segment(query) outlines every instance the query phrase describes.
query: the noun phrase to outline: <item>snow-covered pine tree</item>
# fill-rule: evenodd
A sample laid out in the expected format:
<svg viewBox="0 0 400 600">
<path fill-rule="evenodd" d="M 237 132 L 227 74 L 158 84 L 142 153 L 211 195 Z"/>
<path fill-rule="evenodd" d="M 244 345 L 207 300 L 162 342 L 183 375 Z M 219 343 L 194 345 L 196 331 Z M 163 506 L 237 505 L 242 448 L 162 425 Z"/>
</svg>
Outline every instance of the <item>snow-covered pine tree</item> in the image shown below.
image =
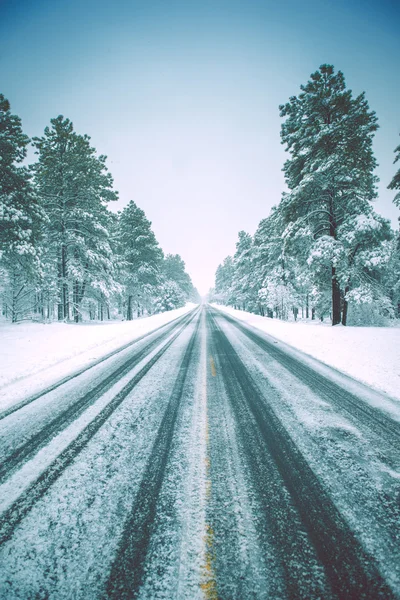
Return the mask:
<svg viewBox="0 0 400 600">
<path fill-rule="evenodd" d="M 158 293 L 154 305 L 155 311 L 159 311 L 162 312 L 172 310 L 184 306 L 186 301 L 185 295 L 182 289 L 175 280 L 167 279 L 158 286 Z"/>
<path fill-rule="evenodd" d="M 167 254 L 164 259 L 162 266 L 162 282 L 159 289 L 159 300 L 156 304 L 163 310 L 169 310 L 183 306 L 187 301 L 199 302 L 198 292 L 194 287 L 190 277 L 185 269 L 185 264 L 182 258 L 178 255 Z"/>
<path fill-rule="evenodd" d="M 389 293 L 396 310 L 397 317 L 400 318 L 400 227 L 392 245 L 392 251 L 388 266 L 388 272 L 387 277 L 389 284 Z M 400 167 L 393 177 L 387 189 L 398 190 L 393 200 L 393 201 L 400 209 Z M 400 159 L 400 145 L 395 148 L 396 157 L 395 155 L 394 165 Z M 400 216 L 398 218 L 400 226 Z"/>
<path fill-rule="evenodd" d="M 118 252 L 121 262 L 121 282 L 125 287 L 127 296 L 126 309 L 126 320 L 133 320 L 134 306 L 138 315 L 145 310 L 151 310 L 153 302 L 157 296 L 157 290 L 162 278 L 163 253 L 151 228 L 151 223 L 146 217 L 144 212 L 131 200 L 119 215 L 118 234 Z"/>
<path fill-rule="evenodd" d="M 388 184 L 388 189 L 394 190 L 398 190 L 393 200 L 393 201 L 400 209 L 400 168 L 399 168 L 393 177 L 389 185 Z M 396 155 L 395 157 L 394 164 L 398 161 L 400 160 L 400 145 L 396 147 L 395 151 Z"/>
<path fill-rule="evenodd" d="M 73 317 L 76 322 L 81 319 L 81 303 L 89 288 L 96 294 L 106 297 L 115 289 L 114 267 L 108 232 L 110 217 L 107 208 L 107 202 L 117 199 L 117 193 L 113 189 L 112 175 L 107 171 L 105 155 L 97 156 L 96 151 L 90 144 L 90 137 L 86 135 L 77 135 L 69 119 L 60 116 L 51 120 L 51 127 L 46 127 L 43 137 L 32 139 L 38 155 L 38 161 L 32 167 L 36 189 L 48 219 L 48 225 L 45 230 L 46 254 L 46 263 L 56 265 L 58 296 L 58 320 L 70 319 L 71 313 L 71 292 Z"/>
<path fill-rule="evenodd" d="M 284 166 L 286 181 L 290 191 L 286 196 L 282 208 L 289 232 L 293 233 L 306 222 L 312 233 L 315 241 L 310 250 L 323 257 L 330 268 L 332 303 L 332 324 L 337 325 L 341 320 L 341 296 L 340 281 L 348 281 L 348 273 L 344 272 L 346 261 L 341 259 L 342 254 L 351 252 L 344 236 L 346 229 L 343 225 L 350 219 L 370 213 L 372 199 L 376 197 L 376 178 L 373 173 L 376 163 L 372 149 L 372 138 L 378 126 L 375 113 L 370 110 L 363 92 L 354 99 L 351 90 L 347 90 L 343 74 L 339 70 L 335 75 L 333 65 L 323 65 L 311 77 L 307 84 L 301 87 L 301 94 L 290 98 L 287 104 L 280 106 L 280 115 L 287 118 L 282 125 L 281 138 L 291 156 Z"/>
<path fill-rule="evenodd" d="M 0 94 L 0 258 L 2 265 L 2 277 L 3 311 L 15 322 L 24 317 L 33 308 L 34 298 L 34 284 L 40 274 L 40 256 L 39 239 L 44 216 L 32 187 L 28 169 L 19 164 L 24 160 L 30 140 L 23 132 L 20 118 L 10 112 L 10 104 L 3 94 Z"/>
<path fill-rule="evenodd" d="M 278 317 L 287 319 L 288 311 L 293 307 L 294 293 L 293 282 L 289 263 L 293 261 L 286 252 L 285 241 L 283 236 L 284 228 L 280 207 L 273 206 L 269 216 L 261 221 L 254 236 L 253 245 L 253 278 L 257 283 L 256 291 L 261 315 L 267 311 L 267 316 L 273 317 L 274 313 Z"/>
<path fill-rule="evenodd" d="M 227 305 L 235 306 L 232 290 L 234 277 L 233 257 L 229 256 L 224 259 L 223 263 L 219 265 L 216 271 L 215 280 L 214 299 L 218 302 Z"/>
<path fill-rule="evenodd" d="M 252 263 L 253 259 L 253 243 L 252 236 L 244 231 L 238 233 L 239 238 L 236 244 L 236 250 L 233 258 L 234 276 L 233 280 L 232 291 L 235 302 L 244 310 L 254 310 L 257 304 L 257 294 L 255 290 L 256 284 L 253 275 Z"/>
<path fill-rule="evenodd" d="M 387 294 L 395 308 L 395 316 L 400 319 L 400 231 L 397 231 L 391 243 L 389 254 L 389 259 L 385 270 L 383 274 L 383 282 Z"/>
<path fill-rule="evenodd" d="M 189 300 L 193 293 L 193 285 L 190 277 L 186 271 L 184 262 L 180 255 L 166 254 L 163 265 L 163 272 L 166 280 L 174 281 L 182 291 L 185 301 Z"/>
</svg>

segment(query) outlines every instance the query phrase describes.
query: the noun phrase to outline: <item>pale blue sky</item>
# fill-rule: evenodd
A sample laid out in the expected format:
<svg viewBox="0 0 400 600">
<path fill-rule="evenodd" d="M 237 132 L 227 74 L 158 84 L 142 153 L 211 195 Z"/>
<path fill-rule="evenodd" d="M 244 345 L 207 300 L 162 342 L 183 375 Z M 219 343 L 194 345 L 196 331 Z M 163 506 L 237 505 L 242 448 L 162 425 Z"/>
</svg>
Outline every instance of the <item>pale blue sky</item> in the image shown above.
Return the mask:
<svg viewBox="0 0 400 600">
<path fill-rule="evenodd" d="M 398 58 L 400 54 L 400 10 L 397 2 L 360 0 L 304 1 L 229 1 L 181 2 L 77 0 L 0 1 L 0 90 L 11 102 L 13 111 L 22 117 L 24 129 L 31 136 L 41 134 L 51 118 L 63 113 L 72 120 L 78 133 L 89 133 L 98 152 L 106 154 L 120 197 L 117 208 L 121 208 L 132 198 L 146 213 L 165 252 L 180 253 L 197 288 L 203 293 L 213 284 L 215 269 L 227 254 L 233 253 L 239 229 L 253 233 L 272 205 L 278 203 L 285 184 L 281 170 L 286 156 L 280 141 L 280 122 L 278 105 L 299 92 L 299 86 L 325 61 L 344 72 L 348 86 L 357 94 L 365 89 L 370 106 L 377 112 L 381 128 L 375 137 L 375 148 L 381 181 L 377 210 L 396 224 L 398 211 L 392 204 L 393 193 L 385 189 L 395 171 L 393 150 L 400 142 L 400 82 Z"/>
</svg>

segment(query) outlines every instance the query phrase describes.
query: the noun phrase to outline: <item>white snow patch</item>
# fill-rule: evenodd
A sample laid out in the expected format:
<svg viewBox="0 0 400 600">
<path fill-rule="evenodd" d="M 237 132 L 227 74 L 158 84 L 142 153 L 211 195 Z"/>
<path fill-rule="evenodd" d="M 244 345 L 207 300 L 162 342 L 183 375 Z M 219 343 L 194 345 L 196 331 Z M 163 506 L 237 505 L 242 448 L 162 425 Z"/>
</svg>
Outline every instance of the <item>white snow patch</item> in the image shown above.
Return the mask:
<svg viewBox="0 0 400 600">
<path fill-rule="evenodd" d="M 400 328 L 380 327 L 351 327 L 333 326 L 315 321 L 307 323 L 301 322 L 286 322 L 261 316 L 227 307 L 213 304 L 214 307 L 276 338 L 334 368 L 380 391 L 384 392 L 393 398 L 400 400 Z"/>
<path fill-rule="evenodd" d="M 32 394 L 36 390 L 49 385 L 91 364 L 109 353 L 130 342 L 185 314 L 194 308 L 196 304 L 188 303 L 185 307 L 132 321 L 73 324 L 58 323 L 46 324 L 30 323 L 12 324 L 0 324 L 0 389 L 19 382 L 18 386 L 13 385 L 12 392 L 14 397 Z M 3 390 L 0 394 L 0 405 L 4 403 L 3 394 L 9 395 L 11 390 Z"/>
</svg>

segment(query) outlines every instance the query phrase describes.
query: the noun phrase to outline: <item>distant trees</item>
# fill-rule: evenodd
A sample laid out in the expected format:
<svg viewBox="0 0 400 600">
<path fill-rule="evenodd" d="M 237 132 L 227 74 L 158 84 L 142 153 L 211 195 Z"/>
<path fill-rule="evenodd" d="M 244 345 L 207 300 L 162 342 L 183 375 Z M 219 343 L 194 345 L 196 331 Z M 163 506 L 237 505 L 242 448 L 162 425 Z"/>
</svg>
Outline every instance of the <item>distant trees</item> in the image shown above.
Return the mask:
<svg viewBox="0 0 400 600">
<path fill-rule="evenodd" d="M 188 300 L 196 303 L 200 302 L 200 297 L 193 285 L 190 277 L 185 270 L 185 264 L 181 257 L 177 254 L 169 254 L 165 256 L 162 267 L 162 280 L 157 307 L 162 310 L 169 310 L 172 308 L 177 308 L 183 306 Z"/>
<path fill-rule="evenodd" d="M 151 224 L 141 209 L 137 207 L 134 201 L 130 201 L 119 216 L 118 229 L 118 254 L 120 258 L 122 281 L 126 294 L 126 320 L 133 320 L 135 312 L 138 317 L 145 310 L 151 310 L 151 299 L 157 295 L 156 291 L 161 282 L 161 273 L 163 257 L 163 253 L 151 228 Z"/>
<path fill-rule="evenodd" d="M 239 238 L 236 244 L 236 251 L 233 258 L 233 264 L 235 275 L 235 277 L 232 282 L 232 294 L 236 304 L 244 310 L 251 304 L 253 295 L 252 292 L 252 252 L 252 237 L 244 231 L 240 231 L 238 235 Z"/>
<path fill-rule="evenodd" d="M 90 143 L 90 137 L 76 133 L 70 120 L 62 116 L 52 119 L 43 136 L 32 138 L 38 159 L 30 168 L 19 165 L 25 158 L 30 139 L 23 133 L 20 119 L 11 113 L 8 101 L 0 94 L 0 290 L 3 315 L 15 322 L 24 318 L 54 319 L 79 322 L 84 315 L 92 319 L 110 318 L 118 312 L 120 317 L 129 319 L 158 310 L 170 310 L 198 297 L 180 255 L 164 257 L 144 212 L 132 201 L 118 215 L 109 211 L 108 204 L 118 198 L 111 175 L 106 168 L 106 156 L 99 156 Z"/>
<path fill-rule="evenodd" d="M 186 272 L 185 268 L 185 264 L 181 257 L 177 254 L 173 255 L 168 253 L 165 257 L 162 268 L 164 280 L 171 281 L 176 283 L 186 298 L 193 298 L 194 290 L 190 277 Z"/>
<path fill-rule="evenodd" d="M 347 324 L 349 303 L 373 306 L 376 313 L 388 317 L 393 316 L 398 286 L 388 275 L 388 270 L 395 264 L 393 234 L 388 221 L 373 212 L 372 201 L 376 196 L 375 160 L 372 149 L 372 139 L 378 126 L 375 113 L 369 109 L 364 93 L 354 98 L 351 91 L 346 89 L 344 76 L 330 65 L 322 65 L 301 88 L 301 93 L 280 106 L 280 115 L 285 118 L 281 132 L 282 141 L 290 155 L 284 166 L 285 177 L 289 190 L 267 218 L 262 220 L 253 238 L 241 231 L 237 248 L 242 248 L 246 239 L 245 252 L 237 251 L 232 261 L 233 273 L 228 292 L 221 279 L 221 266 L 217 269 L 215 289 L 227 303 L 272 316 L 286 319 L 291 310 L 296 319 L 300 309 L 303 316 L 331 316 L 332 324 Z M 400 189 L 400 170 L 390 184 L 391 189 Z M 396 150 L 398 160 L 400 156 L 400 145 Z"/>
<path fill-rule="evenodd" d="M 235 306 L 235 300 L 233 296 L 233 284 L 235 273 L 234 271 L 233 258 L 229 256 L 219 265 L 216 272 L 214 296 L 220 302 L 224 304 Z"/>
</svg>

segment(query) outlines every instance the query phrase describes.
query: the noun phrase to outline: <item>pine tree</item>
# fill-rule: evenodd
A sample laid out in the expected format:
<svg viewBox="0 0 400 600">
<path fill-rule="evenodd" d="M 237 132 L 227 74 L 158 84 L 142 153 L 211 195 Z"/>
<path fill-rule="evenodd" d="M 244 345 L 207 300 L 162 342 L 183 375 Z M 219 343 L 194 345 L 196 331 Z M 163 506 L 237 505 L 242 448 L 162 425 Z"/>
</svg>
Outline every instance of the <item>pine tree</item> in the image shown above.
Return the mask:
<svg viewBox="0 0 400 600">
<path fill-rule="evenodd" d="M 184 262 L 179 255 L 167 254 L 163 262 L 162 269 L 162 277 L 163 281 L 159 289 L 159 302 L 156 304 L 161 307 L 161 310 L 169 310 L 183 306 L 187 301 L 198 302 L 200 299 L 197 291 L 194 287 L 190 277 L 186 271 Z"/>
<path fill-rule="evenodd" d="M 39 159 L 32 167 L 37 193 L 48 218 L 48 225 L 45 231 L 45 238 L 47 250 L 46 259 L 47 264 L 55 263 L 57 272 L 58 304 L 58 320 L 70 319 L 71 292 L 73 316 L 76 323 L 81 317 L 81 303 L 89 288 L 102 297 L 107 296 L 115 289 L 114 269 L 108 231 L 110 219 L 106 204 L 110 201 L 117 199 L 117 193 L 112 189 L 113 181 L 106 167 L 106 156 L 96 156 L 96 151 L 90 144 L 90 137 L 86 135 L 79 135 L 75 132 L 71 121 L 61 116 L 51 120 L 51 127 L 46 127 L 43 137 L 33 139 Z"/>
<path fill-rule="evenodd" d="M 252 276 L 253 272 L 252 266 L 253 256 L 253 243 L 252 236 L 244 231 L 240 231 L 238 235 L 239 237 L 236 247 L 236 251 L 233 258 L 234 273 L 234 277 L 232 289 L 232 293 L 236 303 L 244 310 L 253 310 L 256 304 L 255 282 Z"/>
<path fill-rule="evenodd" d="M 392 180 L 388 186 L 388 189 L 397 190 L 399 190 L 396 194 L 393 200 L 393 201 L 400 209 L 400 167 L 395 174 Z M 400 145 L 398 146 L 397 146 L 395 150 L 396 156 L 394 162 L 394 164 L 398 161 L 400 160 Z"/>
<path fill-rule="evenodd" d="M 40 274 L 40 253 L 39 244 L 40 232 L 44 217 L 32 188 L 29 173 L 26 167 L 20 165 L 26 156 L 29 139 L 22 130 L 20 117 L 11 114 L 9 101 L 0 93 L 0 257 L 3 267 L 3 297 L 4 311 L 11 316 L 13 323 L 22 318 L 31 310 L 34 291 L 34 283 Z"/>
<path fill-rule="evenodd" d="M 280 209 L 274 206 L 269 216 L 261 221 L 254 236 L 253 249 L 253 271 L 254 277 L 258 283 L 257 294 L 261 314 L 265 314 L 265 308 L 269 317 L 273 317 L 274 311 L 276 315 L 282 318 L 286 318 L 292 296 L 291 281 L 288 269 L 288 259 L 283 236 L 284 226 Z"/>
<path fill-rule="evenodd" d="M 181 288 L 176 281 L 169 279 L 160 284 L 158 290 L 158 294 L 155 300 L 155 310 L 162 312 L 176 309 L 185 305 L 186 299 L 185 295 Z"/>
<path fill-rule="evenodd" d="M 346 272 L 340 272 L 340 266 L 346 268 L 346 261 L 340 259 L 342 254 L 351 252 L 346 242 L 343 225 L 348 220 L 364 214 L 368 215 L 371 210 L 370 201 L 376 197 L 376 178 L 373 173 L 376 163 L 372 150 L 372 138 L 378 126 L 375 113 L 370 111 L 364 93 L 353 99 L 351 90 L 347 90 L 343 74 L 339 71 L 335 75 L 333 65 L 323 65 L 311 77 L 298 96 L 291 97 L 287 104 L 280 106 L 280 115 L 287 118 L 282 125 L 281 138 L 292 157 L 285 162 L 284 169 L 287 184 L 291 192 L 283 199 L 282 210 L 291 235 L 306 223 L 316 241 L 310 251 L 323 255 L 330 272 L 332 301 L 332 324 L 341 323 L 341 280 L 349 288 L 353 285 Z"/>
<path fill-rule="evenodd" d="M 234 273 L 233 258 L 229 256 L 224 259 L 223 263 L 218 266 L 215 278 L 215 284 L 214 297 L 217 302 L 220 302 L 226 305 L 230 305 L 235 306 L 232 290 L 233 289 Z"/>
<path fill-rule="evenodd" d="M 190 277 L 185 269 L 185 263 L 179 255 L 166 254 L 163 265 L 163 272 L 166 280 L 174 281 L 182 291 L 185 300 L 188 300 L 193 294 L 193 285 Z"/>
<path fill-rule="evenodd" d="M 127 320 L 133 320 L 133 311 L 135 305 L 138 316 L 145 309 L 149 311 L 154 300 L 157 296 L 157 289 L 162 279 L 162 271 L 163 253 L 151 228 L 151 223 L 146 217 L 144 212 L 131 200 L 119 215 L 118 236 L 119 240 L 118 251 L 121 262 L 122 282 L 125 287 L 127 295 L 126 314 Z"/>
<path fill-rule="evenodd" d="M 387 263 L 387 266 L 383 274 L 383 283 L 388 296 L 391 300 L 392 304 L 395 308 L 395 316 L 400 319 L 400 232 L 397 232 L 392 240 L 389 252 L 389 259 Z"/>
</svg>

